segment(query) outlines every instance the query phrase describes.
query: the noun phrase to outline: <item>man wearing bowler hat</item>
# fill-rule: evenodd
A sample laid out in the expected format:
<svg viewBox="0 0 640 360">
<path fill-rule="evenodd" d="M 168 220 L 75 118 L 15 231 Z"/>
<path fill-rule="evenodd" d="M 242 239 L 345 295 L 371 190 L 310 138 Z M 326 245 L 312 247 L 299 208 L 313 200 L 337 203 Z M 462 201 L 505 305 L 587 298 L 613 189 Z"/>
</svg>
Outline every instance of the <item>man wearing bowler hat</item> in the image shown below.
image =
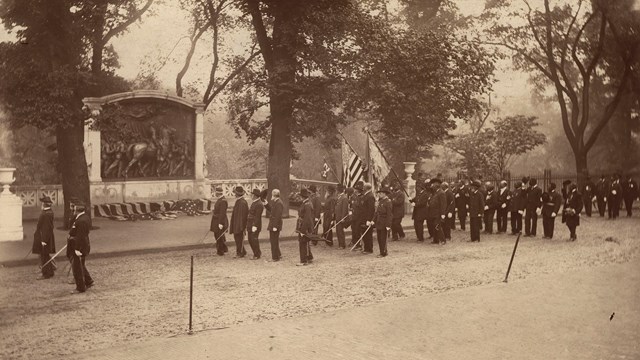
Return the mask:
<svg viewBox="0 0 640 360">
<path fill-rule="evenodd" d="M 379 246 L 379 253 L 378 257 L 385 257 L 388 255 L 387 246 L 387 238 L 393 222 L 393 208 L 391 200 L 389 199 L 390 189 L 386 186 L 384 186 L 378 191 L 379 195 L 378 206 L 377 206 L 375 219 L 374 221 L 377 233 L 377 239 Z"/>
<path fill-rule="evenodd" d="M 269 212 L 269 221 L 268 228 L 270 236 L 270 241 L 272 257 L 272 261 L 276 262 L 280 260 L 282 256 L 279 246 L 279 235 L 282 228 L 282 224 L 283 204 L 280 198 L 280 189 L 273 189 L 271 203 L 264 201 L 265 207 Z"/>
<path fill-rule="evenodd" d="M 252 196 L 253 200 L 249 209 L 247 219 L 247 226 L 248 238 L 253 254 L 252 260 L 260 259 L 261 253 L 258 237 L 261 230 L 261 219 L 264 206 L 261 200 L 261 191 L 258 189 L 252 189 Z"/>
<path fill-rule="evenodd" d="M 210 227 L 210 231 L 212 231 L 216 240 L 216 255 L 223 256 L 228 250 L 226 243 L 226 239 L 224 234 L 227 230 L 229 226 L 227 215 L 228 203 L 223 193 L 223 189 L 220 185 L 215 188 L 215 195 L 217 199 L 214 205 Z"/>
<path fill-rule="evenodd" d="M 300 261 L 296 266 L 306 266 L 312 262 L 313 258 L 309 244 L 310 239 L 309 236 L 313 232 L 314 224 L 314 215 L 312 206 L 309 199 L 309 191 L 305 188 L 301 188 L 300 195 L 303 201 L 298 210 L 298 218 L 296 224 L 296 231 L 298 234 L 299 245 Z"/>
<path fill-rule="evenodd" d="M 242 258 L 247 254 L 243 244 L 245 234 L 247 227 L 247 218 L 249 209 L 246 201 L 243 196 L 244 196 L 245 192 L 242 186 L 238 186 L 233 190 L 236 197 L 236 201 L 232 213 L 229 231 L 234 237 L 236 248 L 236 256 L 233 258 Z"/>
<path fill-rule="evenodd" d="M 53 225 L 54 215 L 51 209 L 52 203 L 51 199 L 47 196 L 43 196 L 40 200 L 42 207 L 42 211 L 39 217 L 33 241 L 32 252 L 40 255 L 41 267 L 42 274 L 37 280 L 47 279 L 53 277 L 55 268 L 52 260 L 50 263 L 50 254 L 55 253 L 55 241 L 53 229 L 54 229 Z M 46 267 L 42 265 L 47 264 Z"/>
<path fill-rule="evenodd" d="M 86 205 L 80 200 L 73 200 L 71 205 L 73 210 L 74 216 L 72 220 L 67 246 L 67 256 L 70 260 L 72 265 L 72 270 L 76 286 L 74 293 L 82 293 L 95 284 L 89 273 L 86 267 L 86 258 L 90 252 L 90 243 L 89 239 L 90 225 L 89 215 L 85 213 Z"/>
</svg>

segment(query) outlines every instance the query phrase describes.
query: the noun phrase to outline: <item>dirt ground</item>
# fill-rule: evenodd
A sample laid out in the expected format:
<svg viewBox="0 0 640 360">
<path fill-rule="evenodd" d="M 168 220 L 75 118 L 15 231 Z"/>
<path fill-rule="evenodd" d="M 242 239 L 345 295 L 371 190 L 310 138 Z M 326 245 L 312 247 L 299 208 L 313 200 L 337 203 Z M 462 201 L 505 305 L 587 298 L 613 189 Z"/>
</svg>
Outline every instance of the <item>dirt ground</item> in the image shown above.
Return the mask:
<svg viewBox="0 0 640 360">
<path fill-rule="evenodd" d="M 483 235 L 481 243 L 467 243 L 468 232 L 453 231 L 453 241 L 445 246 L 418 244 L 412 239 L 389 243 L 389 257 L 383 259 L 319 245 L 313 249 L 316 260 L 308 267 L 297 267 L 297 242 L 282 243 L 283 261 L 276 263 L 215 256 L 213 249 L 195 251 L 194 292 L 194 331 L 202 330 L 349 308 L 430 293 L 436 293 L 503 281 L 515 238 L 509 235 Z M 37 267 L 0 268 L 0 335 L 1 339 L 0 358 L 17 359 L 58 358 L 64 355 L 186 333 L 188 323 L 190 251 L 88 260 L 87 266 L 96 282 L 95 287 L 80 295 L 70 295 L 73 285 L 66 284 L 66 271 L 59 270 L 53 280 L 35 281 Z M 557 220 L 555 240 L 522 237 L 510 276 L 510 281 L 546 274 L 559 274 L 568 270 L 629 261 L 640 253 L 640 241 L 636 238 L 640 227 L 638 218 L 616 220 L 584 219 L 578 230 L 578 242 L 567 242 L 568 230 Z M 268 245 L 263 243 L 263 253 L 268 257 Z M 609 236 L 615 241 L 604 241 Z"/>
</svg>

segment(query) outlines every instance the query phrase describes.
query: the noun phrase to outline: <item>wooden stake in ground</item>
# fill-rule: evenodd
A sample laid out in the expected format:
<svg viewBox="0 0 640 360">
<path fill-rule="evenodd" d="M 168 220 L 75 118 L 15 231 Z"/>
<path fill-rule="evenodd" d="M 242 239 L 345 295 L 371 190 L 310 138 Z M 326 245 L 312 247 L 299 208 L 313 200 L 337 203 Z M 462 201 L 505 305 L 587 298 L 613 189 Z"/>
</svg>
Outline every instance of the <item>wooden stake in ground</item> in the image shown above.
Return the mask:
<svg viewBox="0 0 640 360">
<path fill-rule="evenodd" d="M 519 232 L 516 240 L 512 254 L 508 268 L 505 278 L 505 279 L 502 281 L 506 283 L 508 282 L 508 278 L 510 271 L 514 258 L 517 248 L 522 232 Z"/>
<path fill-rule="evenodd" d="M 188 334 L 191 335 L 192 333 L 192 308 L 193 288 L 193 273 L 194 261 L 194 257 L 195 256 L 191 255 L 191 259 L 190 280 L 190 289 L 189 310 L 189 325 Z"/>
</svg>

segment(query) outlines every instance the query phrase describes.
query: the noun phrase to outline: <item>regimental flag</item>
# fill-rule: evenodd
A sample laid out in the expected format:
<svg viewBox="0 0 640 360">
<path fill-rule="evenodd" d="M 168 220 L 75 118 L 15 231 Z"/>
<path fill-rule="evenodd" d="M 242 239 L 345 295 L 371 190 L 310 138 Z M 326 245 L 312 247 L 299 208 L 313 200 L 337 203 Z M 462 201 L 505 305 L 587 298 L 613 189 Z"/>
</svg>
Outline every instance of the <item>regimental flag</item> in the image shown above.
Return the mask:
<svg viewBox="0 0 640 360">
<path fill-rule="evenodd" d="M 370 134 L 368 134 L 368 141 L 370 161 L 371 170 L 372 178 L 373 176 L 372 183 L 374 189 L 378 189 L 381 185 L 383 180 L 388 176 L 392 169 L 383 154 L 380 148 Z"/>
<path fill-rule="evenodd" d="M 325 180 L 328 178 L 328 175 L 331 170 L 330 166 L 327 164 L 326 160 L 324 160 L 323 167 L 323 169 L 321 173 L 322 178 Z"/>
<path fill-rule="evenodd" d="M 357 181 L 361 180 L 363 176 L 364 172 L 364 164 L 360 157 L 354 151 L 346 142 L 343 138 L 342 145 L 342 160 L 343 176 L 342 183 L 347 187 L 353 187 Z"/>
</svg>

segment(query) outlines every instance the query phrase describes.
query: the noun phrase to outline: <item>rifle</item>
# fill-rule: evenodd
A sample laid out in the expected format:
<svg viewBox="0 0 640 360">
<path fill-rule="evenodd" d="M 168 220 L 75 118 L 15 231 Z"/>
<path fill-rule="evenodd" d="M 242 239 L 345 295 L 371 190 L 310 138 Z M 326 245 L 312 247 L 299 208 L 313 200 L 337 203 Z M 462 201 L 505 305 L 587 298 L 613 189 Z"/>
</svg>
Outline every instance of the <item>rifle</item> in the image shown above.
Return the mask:
<svg viewBox="0 0 640 360">
<path fill-rule="evenodd" d="M 336 226 L 344 221 L 349 215 L 348 213 L 345 217 L 344 217 L 331 228 L 324 233 L 323 232 L 323 236 L 327 234 L 333 230 Z"/>
</svg>

